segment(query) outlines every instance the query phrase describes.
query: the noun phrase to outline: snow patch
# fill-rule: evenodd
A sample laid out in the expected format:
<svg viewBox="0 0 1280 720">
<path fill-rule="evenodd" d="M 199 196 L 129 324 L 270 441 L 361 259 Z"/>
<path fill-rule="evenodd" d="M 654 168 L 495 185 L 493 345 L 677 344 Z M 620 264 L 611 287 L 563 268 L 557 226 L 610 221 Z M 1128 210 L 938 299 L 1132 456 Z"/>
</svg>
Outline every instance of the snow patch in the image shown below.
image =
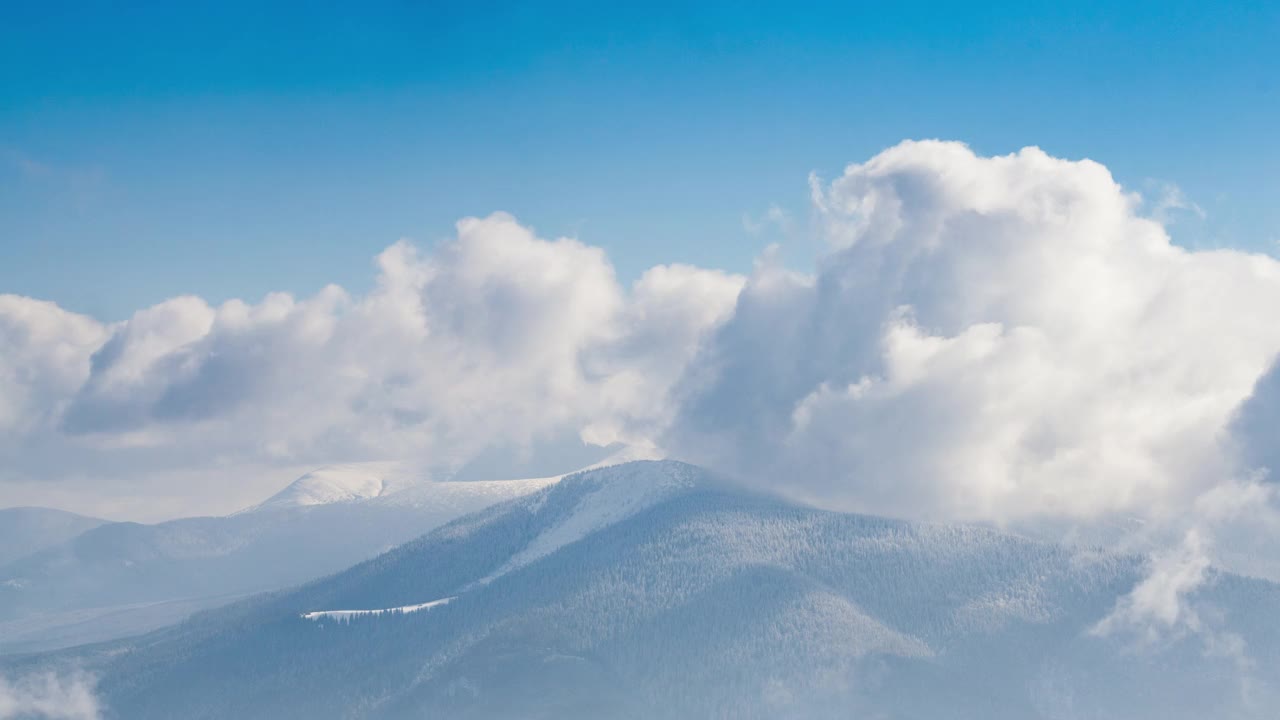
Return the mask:
<svg viewBox="0 0 1280 720">
<path fill-rule="evenodd" d="M 308 620 L 332 619 L 341 620 L 348 620 L 354 617 L 367 616 L 378 616 L 386 614 L 405 614 L 433 608 L 437 606 L 444 605 L 456 598 L 456 596 L 449 597 L 420 604 L 381 609 L 351 610 L 339 610 L 317 611 L 304 613 L 300 616 Z"/>
</svg>

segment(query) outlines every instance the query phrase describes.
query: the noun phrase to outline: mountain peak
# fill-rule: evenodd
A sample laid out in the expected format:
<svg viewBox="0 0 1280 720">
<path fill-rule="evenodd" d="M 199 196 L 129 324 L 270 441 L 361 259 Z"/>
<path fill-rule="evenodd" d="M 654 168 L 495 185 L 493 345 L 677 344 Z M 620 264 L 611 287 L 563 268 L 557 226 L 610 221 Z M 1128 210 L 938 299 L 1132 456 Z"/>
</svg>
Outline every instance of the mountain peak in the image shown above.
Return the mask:
<svg viewBox="0 0 1280 720">
<path fill-rule="evenodd" d="M 296 480 L 287 487 L 253 509 L 273 509 L 311 506 L 371 499 L 429 480 L 398 462 L 365 462 L 326 466 L 307 473 Z"/>
<path fill-rule="evenodd" d="M 328 465 L 306 473 L 265 501 L 242 512 L 316 506 L 388 498 L 388 502 L 418 503 L 425 492 L 429 500 L 437 500 L 441 488 L 450 488 L 468 495 L 490 491 L 502 495 L 497 489 L 528 485 L 531 491 L 569 476 L 613 468 L 641 460 L 652 460 L 658 456 L 652 448 L 624 447 L 603 460 L 580 470 L 543 477 L 526 477 L 491 478 L 483 480 L 454 480 L 450 478 L 434 478 L 430 469 L 396 461 L 373 461 Z M 668 473 L 679 474 L 673 467 Z"/>
</svg>

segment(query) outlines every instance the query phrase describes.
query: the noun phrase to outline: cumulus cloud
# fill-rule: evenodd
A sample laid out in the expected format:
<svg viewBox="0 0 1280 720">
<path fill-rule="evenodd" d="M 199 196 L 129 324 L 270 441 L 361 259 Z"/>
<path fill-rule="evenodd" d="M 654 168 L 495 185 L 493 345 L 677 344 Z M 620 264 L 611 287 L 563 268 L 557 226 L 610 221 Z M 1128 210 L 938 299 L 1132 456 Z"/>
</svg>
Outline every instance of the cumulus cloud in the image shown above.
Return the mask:
<svg viewBox="0 0 1280 720">
<path fill-rule="evenodd" d="M 48 672 L 29 675 L 12 680 L 0 675 L 0 720 L 18 720 L 22 718 L 33 718 L 41 720 L 97 720 L 100 716 L 100 709 L 95 693 L 92 678 L 78 673 L 63 675 Z"/>
<path fill-rule="evenodd" d="M 305 300 L 274 293 L 255 305 L 235 300 L 214 308 L 195 296 L 171 299 L 110 327 L 27 298 L 5 296 L 0 302 L 0 381 L 7 390 L 0 398 L 0 451 L 7 455 L 10 480 L 50 477 L 90 466 L 106 471 L 114 459 L 122 475 L 143 466 L 154 472 L 229 463 L 313 463 L 364 458 L 417 459 L 435 467 L 454 468 L 491 444 L 526 445 L 572 432 L 595 444 L 645 440 L 672 406 L 663 399 L 708 330 L 727 317 L 744 278 L 680 265 L 654 267 L 628 289 L 620 285 L 603 251 L 571 239 L 544 240 L 506 214 L 460 220 L 456 236 L 427 255 L 403 241 L 379 254 L 377 286 L 361 298 L 332 286 Z"/>
<path fill-rule="evenodd" d="M 1231 436 L 1244 463 L 1269 475 L 1273 481 L 1280 475 L 1280 363 L 1275 363 L 1256 383 L 1248 399 L 1242 405 L 1232 421 Z"/>
<path fill-rule="evenodd" d="M 651 447 L 823 505 L 903 516 L 1019 523 L 1051 518 L 1075 523 L 1136 516 L 1180 539 L 1220 488 L 1257 486 L 1276 463 L 1280 326 L 1267 310 L 1280 306 L 1280 263 L 1265 256 L 1225 250 L 1191 252 L 1170 242 L 1164 213 L 1186 200 L 1166 193 L 1152 204 L 1121 187 L 1098 162 L 1061 160 L 1032 147 L 1003 157 L 980 157 L 962 144 L 931 141 L 900 144 L 826 182 L 810 179 L 814 217 L 828 245 L 809 274 L 785 268 L 767 251 L 749 278 L 681 265 L 658 266 L 624 288 L 602 250 L 573 239 L 544 239 L 506 214 L 461 220 L 455 237 L 427 252 L 401 241 L 377 256 L 375 287 L 361 296 L 331 286 L 306 299 L 275 293 L 255 303 L 176 297 L 110 326 L 27 297 L 0 296 L 0 483 L 28 488 L 71 474 L 102 484 L 106 475 L 133 482 L 195 468 L 280 467 L 365 459 L 407 459 L 455 469 L 491 449 L 563 444 L 567 437 L 602 446 L 618 442 Z M 1219 524 L 1202 529 L 1218 541 L 1233 528 Z M 1264 512 L 1247 523 L 1271 527 Z"/>
<path fill-rule="evenodd" d="M 1004 157 L 981 157 L 958 143 L 906 142 L 846 171 L 831 184 L 812 179 L 813 201 L 831 248 L 811 275 L 799 275 L 764 262 L 749 280 L 734 312 L 682 383 L 680 414 L 663 438 L 680 455 L 826 505 L 906 516 L 1004 521 L 1043 517 L 1092 519 L 1119 512 L 1164 519 L 1187 511 L 1204 492 L 1245 472 L 1228 441 L 1233 416 L 1280 351 L 1280 326 L 1265 308 L 1280 307 L 1280 263 L 1266 257 L 1231 251 L 1193 252 L 1174 246 L 1162 225 L 1097 162 L 1058 160 L 1033 147 Z"/>
<path fill-rule="evenodd" d="M 61 415 L 68 400 L 90 375 L 90 356 L 105 340 L 108 331 L 93 319 L 65 311 L 53 303 L 12 295 L 0 295 L 0 432 L 12 435 L 26 432 L 53 422 Z"/>
</svg>

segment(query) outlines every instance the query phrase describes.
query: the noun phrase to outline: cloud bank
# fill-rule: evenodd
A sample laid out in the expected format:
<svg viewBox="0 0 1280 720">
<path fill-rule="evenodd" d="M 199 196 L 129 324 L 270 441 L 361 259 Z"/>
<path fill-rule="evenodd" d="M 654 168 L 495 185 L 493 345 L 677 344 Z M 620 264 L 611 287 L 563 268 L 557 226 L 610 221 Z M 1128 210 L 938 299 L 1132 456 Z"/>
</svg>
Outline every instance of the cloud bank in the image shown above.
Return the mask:
<svg viewBox="0 0 1280 720">
<path fill-rule="evenodd" d="M 705 332 L 728 316 L 744 278 L 721 272 L 676 265 L 654 267 L 627 289 L 619 284 L 603 252 L 571 239 L 542 240 L 505 213 L 459 221 L 456 236 L 427 255 L 403 241 L 379 254 L 376 289 L 357 299 L 334 285 L 305 300 L 274 293 L 255 305 L 233 300 L 215 308 L 197 297 L 179 297 L 139 311 L 125 322 L 106 326 L 39 300 L 0 295 L 0 446 L 11 480 L 50 479 L 90 464 L 124 474 L 139 466 L 151 472 L 212 464 L 315 463 L 366 458 L 416 459 L 437 468 L 456 467 L 489 445 L 525 447 L 570 431 L 595 444 L 642 443 L 665 423 L 671 407 L 665 399 Z"/>
<path fill-rule="evenodd" d="M 530 447 L 572 434 L 589 443 L 655 445 L 668 453 L 825 506 L 913 517 L 1010 522 L 1138 517 L 1163 522 L 1187 516 L 1224 488 L 1257 488 L 1277 461 L 1275 433 L 1280 384 L 1274 367 L 1280 350 L 1280 262 L 1230 250 L 1191 251 L 1172 244 L 1162 220 L 1096 162 L 1058 160 L 1033 147 L 1002 157 L 980 157 L 960 143 L 904 142 L 826 182 L 811 180 L 814 223 L 828 245 L 810 274 L 784 269 L 766 255 L 749 278 L 680 265 L 654 267 L 628 288 L 619 283 L 603 251 L 573 239 L 544 239 L 506 214 L 461 220 L 455 237 L 427 252 L 401 241 L 377 257 L 377 286 L 359 298 L 333 286 L 303 300 L 283 294 L 213 306 L 196 297 L 176 297 L 110 326 L 29 297 L 0 296 L 0 482 L 30 487 L 76 475 L 87 486 L 192 468 L 414 458 L 442 468 L 458 467 L 492 446 Z"/>
</svg>

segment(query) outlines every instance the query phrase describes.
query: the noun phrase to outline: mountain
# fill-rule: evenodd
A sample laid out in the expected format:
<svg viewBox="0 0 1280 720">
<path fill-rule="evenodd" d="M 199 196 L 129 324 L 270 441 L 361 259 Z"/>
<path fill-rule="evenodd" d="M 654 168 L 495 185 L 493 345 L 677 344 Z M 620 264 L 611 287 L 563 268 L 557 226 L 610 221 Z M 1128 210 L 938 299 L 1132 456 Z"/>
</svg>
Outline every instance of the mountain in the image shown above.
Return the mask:
<svg viewBox="0 0 1280 720">
<path fill-rule="evenodd" d="M 413 472 L 396 463 L 386 462 L 371 462 L 324 467 L 308 473 L 297 479 L 287 487 L 258 506 L 249 510 L 302 507 L 367 500 L 389 495 L 417 484 L 418 479 Z"/>
<path fill-rule="evenodd" d="M 545 487 L 559 477 L 501 481 L 434 482 L 402 466 L 388 462 L 327 467 L 307 474 L 262 504 L 230 516 L 187 518 L 157 524 L 107 523 L 73 534 L 68 530 L 58 542 L 0 566 L 0 652 L 33 651 L 113 639 L 172 624 L 196 610 L 220 605 L 238 596 L 297 584 L 341 569 L 407 541 L 454 518 Z"/>
<path fill-rule="evenodd" d="M 0 566 L 17 559 L 68 540 L 107 521 L 54 509 L 31 507 L 0 509 Z"/>
<path fill-rule="evenodd" d="M 639 462 L 577 474 L 533 493 L 464 517 L 378 557 L 303 587 L 238 602 L 135 640 L 10 663 L 15 673 L 69 664 L 95 674 L 107 718 L 781 718 L 1057 719 L 1077 718 L 1271 718 L 1280 698 L 1280 588 L 1270 583 L 1218 572 L 1191 599 L 1211 610 L 1194 629 L 1153 639 L 1123 634 L 1106 637 L 1092 631 L 1147 571 L 1142 558 L 1069 548 L 977 527 L 928 525 L 817 510 L 748 492 L 697 468 L 673 462 Z"/>
</svg>

